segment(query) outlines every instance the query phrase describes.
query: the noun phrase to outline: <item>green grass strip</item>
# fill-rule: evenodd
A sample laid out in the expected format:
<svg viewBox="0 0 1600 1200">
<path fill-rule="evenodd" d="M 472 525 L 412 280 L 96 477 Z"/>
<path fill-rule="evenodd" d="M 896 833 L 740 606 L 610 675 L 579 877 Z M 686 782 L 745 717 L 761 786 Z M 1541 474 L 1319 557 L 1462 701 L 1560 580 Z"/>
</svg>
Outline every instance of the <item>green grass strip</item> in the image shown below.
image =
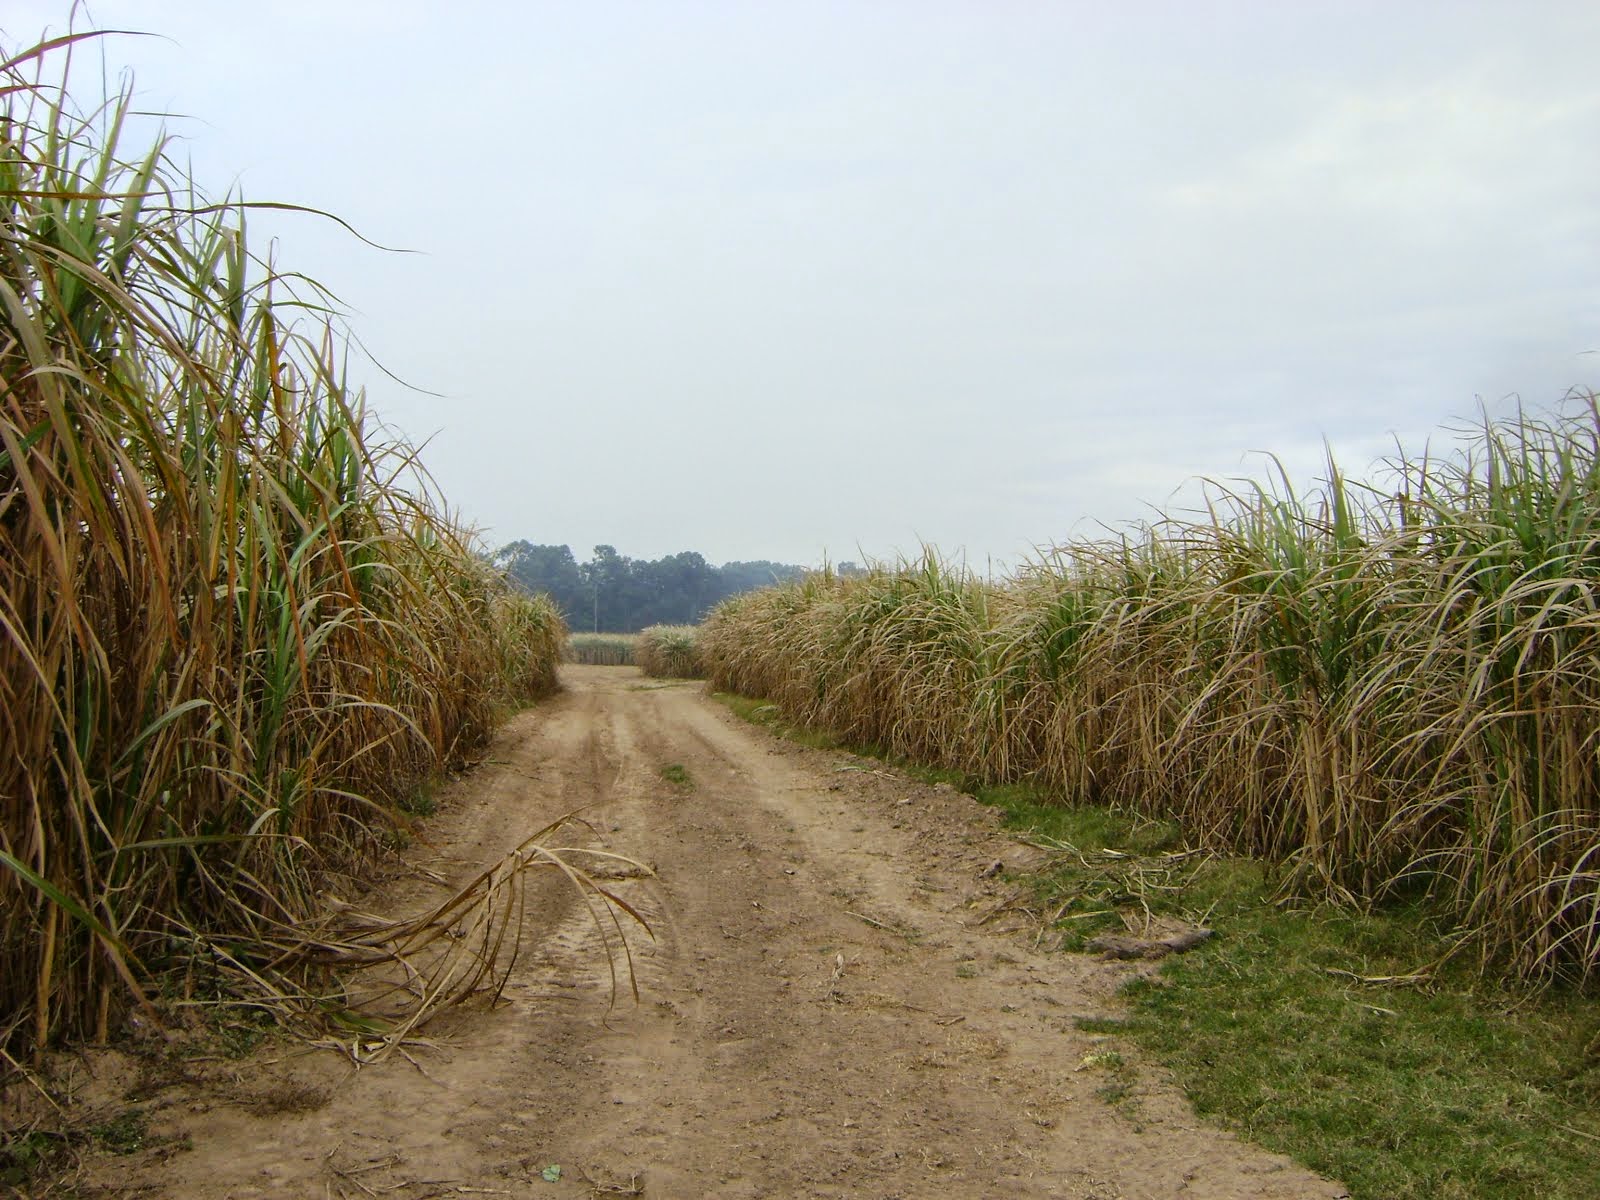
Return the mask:
<svg viewBox="0 0 1600 1200">
<path fill-rule="evenodd" d="M 1121 1031 L 1172 1071 L 1198 1112 L 1349 1186 L 1353 1200 L 1593 1197 L 1600 1177 L 1600 1058 L 1593 1054 L 1600 1004 L 1573 991 L 1490 984 L 1462 966 L 1429 969 L 1443 957 L 1448 943 L 1424 908 L 1363 913 L 1329 908 L 1287 909 L 1272 902 L 1274 888 L 1261 863 L 1232 858 L 1175 856 L 1180 834 L 1170 823 L 1153 824 L 1095 807 L 1065 808 L 1013 787 L 980 790 L 980 799 L 1004 808 L 1008 825 L 1043 843 L 1074 847 L 1031 881 L 1071 945 L 1119 919 L 1084 915 L 1139 906 L 1215 928 L 1214 940 L 1163 965 L 1158 983 L 1136 980 L 1123 990 L 1131 1011 Z"/>
</svg>

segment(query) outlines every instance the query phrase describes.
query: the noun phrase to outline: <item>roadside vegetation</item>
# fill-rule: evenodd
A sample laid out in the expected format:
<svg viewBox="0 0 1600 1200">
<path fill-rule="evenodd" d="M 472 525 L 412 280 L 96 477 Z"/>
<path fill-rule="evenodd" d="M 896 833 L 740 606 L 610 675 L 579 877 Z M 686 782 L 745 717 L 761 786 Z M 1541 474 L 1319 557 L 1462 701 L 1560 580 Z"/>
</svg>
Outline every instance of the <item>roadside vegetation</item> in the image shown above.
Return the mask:
<svg viewBox="0 0 1600 1200">
<path fill-rule="evenodd" d="M 1585 1199 L 1600 1172 L 1600 1009 L 1581 990 L 1485 978 L 1472 962 L 1453 955 L 1453 932 L 1425 902 L 1361 908 L 1312 900 L 1285 902 L 1283 871 L 1256 859 L 1216 853 L 1196 846 L 1178 823 L 1098 805 L 1068 803 L 1034 783 L 984 784 L 960 772 L 891 759 L 895 767 L 924 782 L 953 784 L 1003 812 L 1008 828 L 1049 855 L 1036 870 L 1007 880 L 1018 893 L 1005 907 L 1013 915 L 1032 914 L 1040 943 L 1083 952 L 1096 935 L 1181 923 L 1217 931 L 1197 949 L 1168 958 L 1155 982 L 1140 974 L 1124 989 L 1125 1015 L 1077 1021 L 1085 1031 L 1133 1041 L 1173 1074 L 1198 1111 L 1349 1186 L 1353 1200 Z M 745 720 L 815 749 L 853 749 L 829 734 L 792 724 L 775 705 L 727 693 L 716 697 Z M 1095 1094 L 1139 1123 L 1141 1080 L 1137 1062 L 1108 1047 L 1092 1057 L 1108 1080 Z"/>
<path fill-rule="evenodd" d="M 573 633 L 567 640 L 565 654 L 566 660 L 582 665 L 611 666 L 635 666 L 638 635 L 614 634 Z"/>
<path fill-rule="evenodd" d="M 1031 781 L 1055 796 L 1177 822 L 1202 846 L 1250 854 L 1279 865 L 1283 894 L 1352 905 L 1425 905 L 1448 931 L 1453 956 L 1491 973 L 1538 981 L 1591 982 L 1600 962 L 1600 776 L 1595 769 L 1600 678 L 1600 417 L 1593 397 L 1576 397 L 1564 416 L 1483 424 L 1447 456 L 1397 460 L 1374 485 L 1349 483 L 1331 461 L 1322 487 L 1300 496 L 1285 478 L 1233 490 L 1213 488 L 1204 520 L 1168 519 L 1118 539 L 1059 546 L 1013 580 L 991 585 L 935 558 L 851 580 L 828 574 L 725 602 L 702 627 L 701 647 L 714 688 L 772 699 L 792 721 L 988 783 Z"/>
<path fill-rule="evenodd" d="M 659 625 L 647 627 L 639 636 L 636 657 L 638 666 L 645 675 L 661 678 L 704 678 L 704 670 L 698 643 L 698 628 L 694 626 L 668 626 Z"/>
<path fill-rule="evenodd" d="M 432 942 L 427 928 L 370 932 L 358 948 L 315 919 L 319 889 L 347 885 L 401 837 L 430 779 L 471 759 L 501 714 L 551 690 L 566 628 L 550 602 L 513 590 L 446 516 L 407 446 L 382 439 L 366 416 L 326 294 L 303 276 L 279 269 L 248 241 L 246 204 L 207 201 L 170 152 L 168 138 L 133 109 L 128 90 L 81 110 L 73 106 L 69 61 L 94 35 L 75 35 L 23 51 L 0 65 L 0 718 L 0 1051 L 7 1059 L 63 1041 L 112 1039 L 128 1015 L 158 1025 L 167 1004 L 237 1002 L 337 1022 L 343 1007 L 330 973 Z M 451 916 L 488 937 L 515 886 L 515 863 L 479 879 Z M 488 968 L 451 959 L 426 981 L 430 1005 L 472 989 Z"/>
<path fill-rule="evenodd" d="M 1409 904 L 1365 911 L 1322 903 L 1281 903 L 1276 875 L 1259 861 L 1197 852 L 1174 826 L 1100 808 L 1065 808 L 1017 785 L 979 793 L 1005 811 L 1009 824 L 1054 857 L 1029 881 L 1036 914 L 1071 948 L 1104 928 L 1119 933 L 1165 917 L 1218 930 L 1201 948 L 1170 959 L 1155 983 L 1139 978 L 1125 988 L 1127 1019 L 1085 1023 L 1091 1030 L 1130 1037 L 1173 1073 L 1198 1111 L 1347 1185 L 1356 1200 L 1586 1197 L 1600 1169 L 1600 1062 L 1589 1043 L 1600 1031 L 1596 1005 L 1571 989 L 1538 989 L 1489 981 L 1451 956 L 1452 938 L 1428 909 Z"/>
</svg>

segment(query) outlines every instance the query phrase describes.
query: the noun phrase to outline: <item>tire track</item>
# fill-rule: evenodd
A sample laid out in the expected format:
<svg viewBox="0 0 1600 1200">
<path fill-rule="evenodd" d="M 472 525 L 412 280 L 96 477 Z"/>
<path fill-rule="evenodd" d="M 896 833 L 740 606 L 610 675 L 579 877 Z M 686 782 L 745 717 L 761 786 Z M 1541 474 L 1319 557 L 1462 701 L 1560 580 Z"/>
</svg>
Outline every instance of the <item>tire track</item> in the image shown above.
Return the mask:
<svg viewBox="0 0 1600 1200">
<path fill-rule="evenodd" d="M 199 1199 L 378 1194 L 408 1200 L 467 1191 L 558 1199 L 604 1193 L 675 1197 L 1037 1197 L 1280 1200 L 1338 1197 L 1339 1187 L 1199 1123 L 1159 1072 L 1141 1065 L 1126 1106 L 1097 1099 L 1099 1042 L 1073 1019 L 1106 1012 L 1125 969 L 1037 952 L 980 915 L 999 902 L 978 868 L 1028 852 L 998 835 L 974 802 L 831 753 L 798 749 L 734 720 L 692 686 L 641 689 L 631 669 L 567 668 L 568 693 L 509 724 L 480 771 L 448 789 L 426 835 L 454 872 L 499 857 L 532 829 L 583 805 L 583 821 L 559 836 L 564 846 L 626 854 L 654 867 L 654 876 L 575 852 L 655 929 L 655 940 L 629 929 L 638 1004 L 624 974 L 613 1006 L 601 926 L 555 870 L 530 883 L 517 963 L 499 1006 L 470 1005 L 443 1015 L 426 1030 L 436 1044 L 350 1075 L 329 1058 L 250 1066 L 258 1080 L 315 1087 L 327 1099 L 305 1111 L 254 1117 L 220 1086 L 175 1097 L 159 1131 L 192 1138 L 193 1152 L 123 1168 L 112 1194 L 181 1195 Z M 693 787 L 674 787 L 660 772 L 679 763 Z"/>
</svg>

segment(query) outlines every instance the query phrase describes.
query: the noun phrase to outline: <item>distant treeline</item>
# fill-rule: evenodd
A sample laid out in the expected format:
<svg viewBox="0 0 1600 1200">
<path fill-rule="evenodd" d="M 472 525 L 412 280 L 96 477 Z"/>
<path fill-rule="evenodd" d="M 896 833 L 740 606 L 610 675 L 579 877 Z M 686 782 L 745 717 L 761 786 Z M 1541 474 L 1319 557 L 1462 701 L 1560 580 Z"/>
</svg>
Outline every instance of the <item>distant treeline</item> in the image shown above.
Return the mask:
<svg viewBox="0 0 1600 1200">
<path fill-rule="evenodd" d="M 555 600 L 573 631 L 632 633 L 651 625 L 693 624 L 723 599 L 762 587 L 796 579 L 805 573 L 804 567 L 765 561 L 733 562 L 713 567 L 700 553 L 689 551 L 652 561 L 628 558 L 609 545 L 596 546 L 590 561 L 579 564 L 568 545 L 538 545 L 522 540 L 503 545 L 492 558 L 514 581 L 531 591 L 547 593 Z"/>
</svg>

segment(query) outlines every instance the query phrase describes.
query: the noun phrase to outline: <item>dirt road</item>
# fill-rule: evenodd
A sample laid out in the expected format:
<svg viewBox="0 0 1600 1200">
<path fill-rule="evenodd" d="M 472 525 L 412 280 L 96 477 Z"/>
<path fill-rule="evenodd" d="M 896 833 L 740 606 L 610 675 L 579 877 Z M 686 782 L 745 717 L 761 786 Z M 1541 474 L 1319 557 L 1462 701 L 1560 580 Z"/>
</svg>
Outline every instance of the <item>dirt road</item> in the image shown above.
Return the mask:
<svg viewBox="0 0 1600 1200">
<path fill-rule="evenodd" d="M 589 802 L 603 844 L 655 865 L 658 877 L 617 878 L 612 885 L 652 921 L 656 939 L 631 938 L 642 1002 L 624 992 L 613 1010 L 594 924 L 566 889 L 547 887 L 503 1004 L 455 1010 L 426 1030 L 438 1044 L 356 1070 L 329 1054 L 230 1063 L 208 1082 L 166 1088 L 151 1099 L 151 1132 L 190 1143 L 101 1164 L 95 1174 L 108 1193 L 196 1197 L 648 1196 L 653 1197 L 1227 1197 L 1339 1197 L 1343 1189 L 1199 1123 L 1154 1067 L 1133 1061 L 1131 1049 L 1078 1030 L 1075 1018 L 1109 1014 L 1126 967 L 1033 950 L 1033 930 L 1007 929 L 1005 882 L 984 872 L 997 858 L 1018 864 L 1037 852 L 997 833 L 991 814 L 960 793 L 913 783 L 862 759 L 796 747 L 737 721 L 692 684 L 659 685 L 626 668 L 566 668 L 567 692 L 506 726 L 485 765 L 446 791 L 415 858 L 459 879 L 553 816 Z M 369 903 L 413 904 L 417 883 L 396 885 Z M 662 777 L 672 763 L 687 771 L 688 785 Z"/>
</svg>

